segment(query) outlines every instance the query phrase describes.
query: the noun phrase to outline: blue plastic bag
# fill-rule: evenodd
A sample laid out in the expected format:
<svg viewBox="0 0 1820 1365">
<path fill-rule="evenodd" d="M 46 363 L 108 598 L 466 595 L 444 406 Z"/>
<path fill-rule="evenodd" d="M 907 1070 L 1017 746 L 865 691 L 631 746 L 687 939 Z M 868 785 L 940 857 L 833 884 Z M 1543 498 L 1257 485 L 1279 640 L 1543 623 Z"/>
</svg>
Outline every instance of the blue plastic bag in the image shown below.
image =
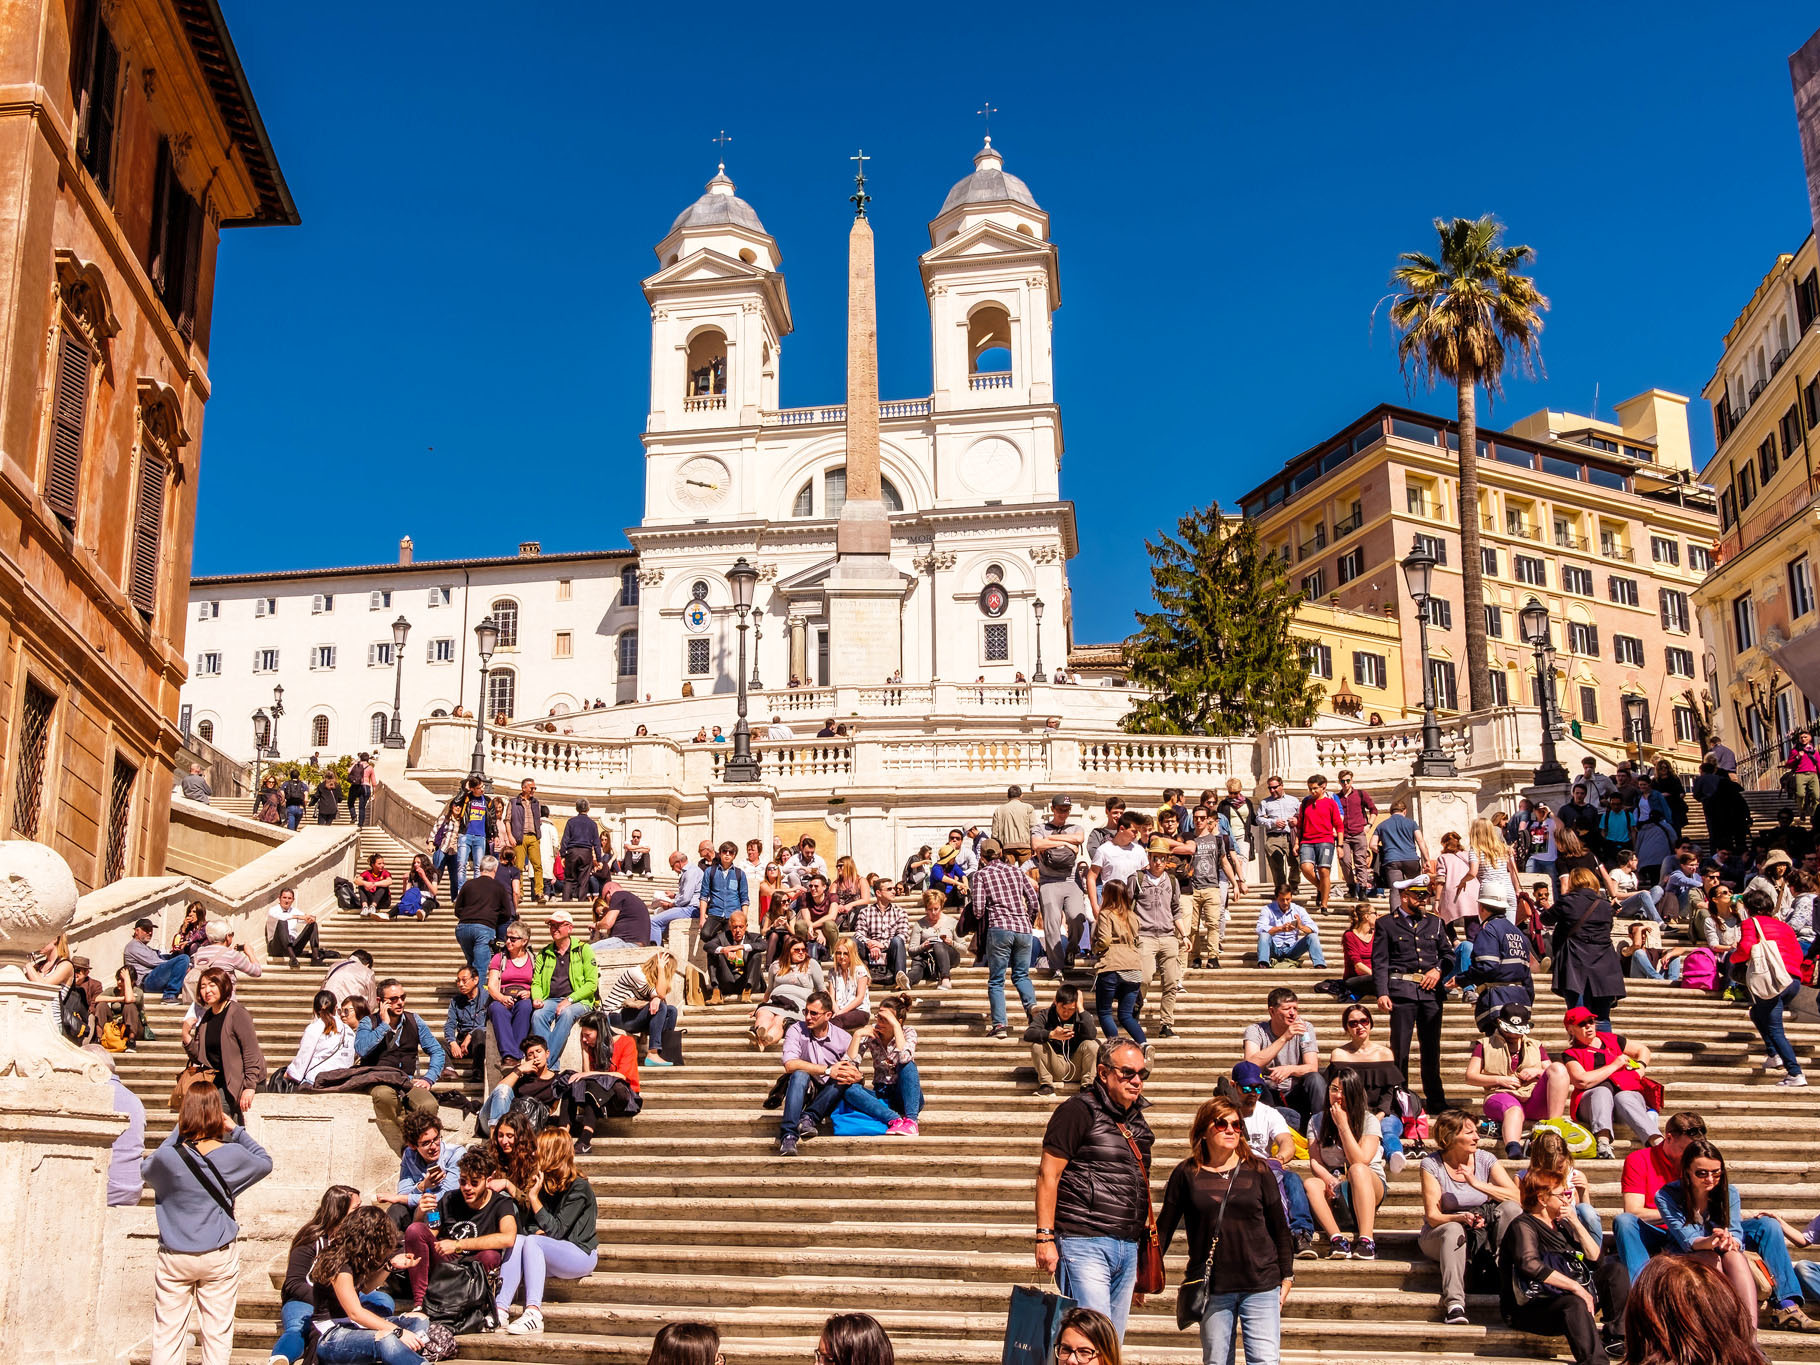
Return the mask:
<svg viewBox="0 0 1820 1365">
<path fill-rule="evenodd" d="M 888 1132 L 886 1123 L 850 1107 L 844 1101 L 833 1111 L 830 1121 L 833 1134 L 837 1136 L 880 1136 Z"/>
</svg>

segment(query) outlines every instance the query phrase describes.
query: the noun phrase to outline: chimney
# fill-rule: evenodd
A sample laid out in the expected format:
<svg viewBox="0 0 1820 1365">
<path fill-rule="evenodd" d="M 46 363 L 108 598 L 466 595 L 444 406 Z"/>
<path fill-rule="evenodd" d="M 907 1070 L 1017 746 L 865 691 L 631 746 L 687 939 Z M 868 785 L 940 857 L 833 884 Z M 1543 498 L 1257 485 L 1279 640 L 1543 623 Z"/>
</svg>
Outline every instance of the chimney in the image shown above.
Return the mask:
<svg viewBox="0 0 1820 1365">
<path fill-rule="evenodd" d="M 535 557 L 541 555 L 541 542 L 533 540 L 519 542 L 518 555 L 522 557 Z"/>
<path fill-rule="evenodd" d="M 398 564 L 407 565 L 413 562 L 414 548 L 412 538 L 408 534 L 399 541 Z"/>
</svg>

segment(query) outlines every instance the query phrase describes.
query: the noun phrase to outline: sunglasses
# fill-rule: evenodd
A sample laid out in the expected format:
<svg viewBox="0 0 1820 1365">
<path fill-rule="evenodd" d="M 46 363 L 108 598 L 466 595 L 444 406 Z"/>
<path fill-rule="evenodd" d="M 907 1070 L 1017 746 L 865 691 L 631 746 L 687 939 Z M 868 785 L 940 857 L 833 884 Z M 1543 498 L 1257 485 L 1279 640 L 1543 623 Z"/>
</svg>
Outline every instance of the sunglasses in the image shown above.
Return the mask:
<svg viewBox="0 0 1820 1365">
<path fill-rule="evenodd" d="M 1715 1181 L 1721 1178 L 1723 1174 L 1722 1169 L 1693 1169 L 1688 1173 L 1692 1179 L 1706 1181 L 1711 1180 Z"/>
<path fill-rule="evenodd" d="M 1142 1082 L 1148 1079 L 1152 1073 L 1150 1068 L 1135 1069 L 1127 1067 L 1114 1065 L 1108 1068 L 1126 1082 Z"/>
<path fill-rule="evenodd" d="M 402 993 L 395 995 L 390 995 L 383 998 L 383 1003 L 404 1003 L 406 999 L 406 995 Z"/>
<path fill-rule="evenodd" d="M 1221 1131 L 1242 1132 L 1244 1126 L 1241 1120 L 1229 1118 L 1213 1119 L 1209 1126 L 1213 1131 Z"/>
</svg>

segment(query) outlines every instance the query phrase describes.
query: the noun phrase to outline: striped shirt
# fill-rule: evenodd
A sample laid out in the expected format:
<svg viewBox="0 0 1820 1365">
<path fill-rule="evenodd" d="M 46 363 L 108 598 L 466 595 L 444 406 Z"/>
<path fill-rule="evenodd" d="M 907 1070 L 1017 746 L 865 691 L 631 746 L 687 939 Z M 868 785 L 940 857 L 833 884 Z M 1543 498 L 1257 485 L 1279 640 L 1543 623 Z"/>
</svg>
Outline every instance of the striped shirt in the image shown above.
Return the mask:
<svg viewBox="0 0 1820 1365">
<path fill-rule="evenodd" d="M 646 1001 L 652 999 L 652 988 L 641 967 L 634 966 L 622 970 L 601 998 L 601 1009 L 606 1010 L 616 1010 L 631 1000 Z"/>
<path fill-rule="evenodd" d="M 976 906 L 981 910 L 987 927 L 1027 934 L 1032 932 L 1033 920 L 1040 910 L 1037 893 L 1029 878 L 1013 865 L 1001 858 L 983 863 L 970 880 Z"/>
</svg>

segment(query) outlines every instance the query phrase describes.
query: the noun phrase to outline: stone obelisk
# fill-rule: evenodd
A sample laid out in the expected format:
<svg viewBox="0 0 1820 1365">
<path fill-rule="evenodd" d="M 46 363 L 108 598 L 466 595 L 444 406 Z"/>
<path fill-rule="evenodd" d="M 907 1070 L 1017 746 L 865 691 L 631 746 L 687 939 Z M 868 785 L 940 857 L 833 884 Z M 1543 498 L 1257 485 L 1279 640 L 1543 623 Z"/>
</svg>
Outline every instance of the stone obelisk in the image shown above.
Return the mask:
<svg viewBox="0 0 1820 1365">
<path fill-rule="evenodd" d="M 901 610 L 905 579 L 890 562 L 890 521 L 881 493 L 877 333 L 873 234 L 865 210 L 866 202 L 863 152 L 858 160 L 856 211 L 849 238 L 849 276 L 846 422 L 846 499 L 836 527 L 836 563 L 825 585 L 831 635 L 830 652 L 831 682 L 836 685 L 877 685 L 887 680 L 901 665 Z"/>
</svg>

